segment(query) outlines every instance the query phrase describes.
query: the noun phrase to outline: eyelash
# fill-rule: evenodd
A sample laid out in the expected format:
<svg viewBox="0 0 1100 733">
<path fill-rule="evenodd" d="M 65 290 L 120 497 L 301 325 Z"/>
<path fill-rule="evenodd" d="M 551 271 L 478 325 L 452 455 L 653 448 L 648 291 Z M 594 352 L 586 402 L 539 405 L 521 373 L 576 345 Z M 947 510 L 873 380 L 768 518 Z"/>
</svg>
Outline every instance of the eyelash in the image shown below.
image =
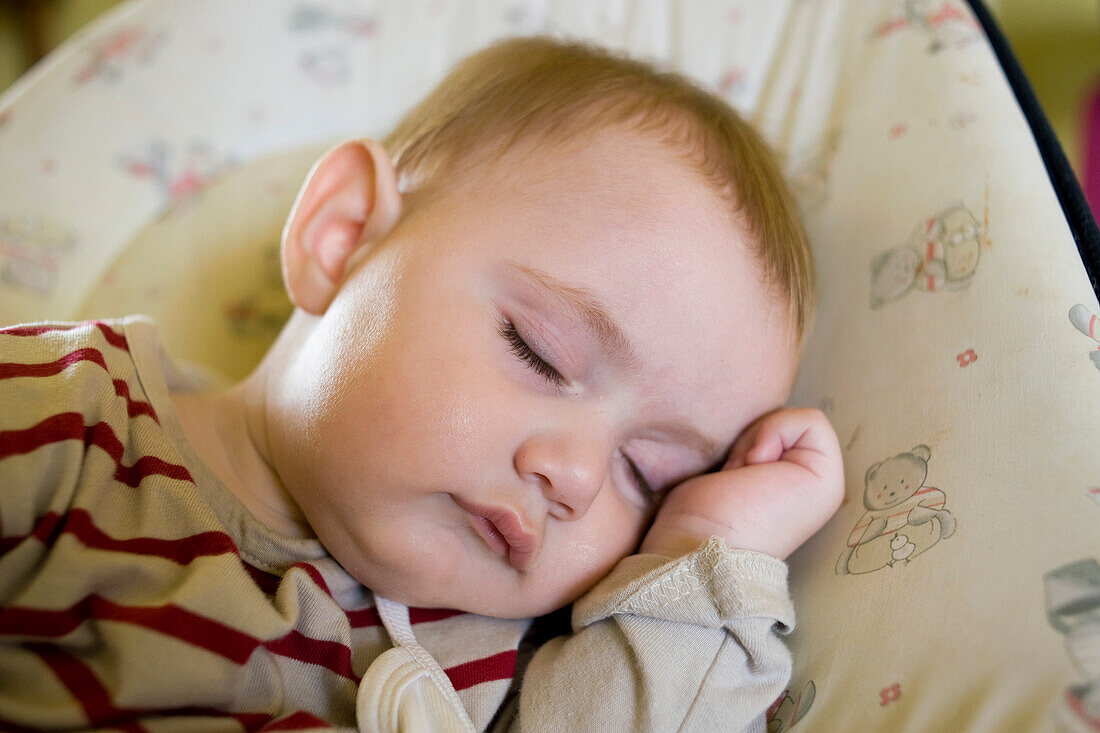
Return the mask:
<svg viewBox="0 0 1100 733">
<path fill-rule="evenodd" d="M 629 468 L 633 478 L 637 486 L 646 499 L 647 503 L 651 503 L 655 499 L 656 493 L 645 478 L 641 471 L 638 468 L 634 461 L 624 455 L 624 458 Z"/>
<path fill-rule="evenodd" d="M 565 385 L 565 379 L 556 369 L 541 357 L 526 343 L 513 324 L 508 319 L 500 319 L 499 332 L 509 345 L 509 349 L 514 356 L 524 362 L 533 370 L 548 381 L 559 387 Z"/>
<path fill-rule="evenodd" d="M 526 343 L 513 324 L 507 318 L 502 318 L 498 328 L 499 332 L 508 344 L 511 353 L 548 381 L 558 386 L 564 385 L 565 379 L 556 369 L 540 356 Z M 649 504 L 654 500 L 656 493 L 637 466 L 634 461 L 624 455 L 631 477 L 636 486 Z"/>
</svg>

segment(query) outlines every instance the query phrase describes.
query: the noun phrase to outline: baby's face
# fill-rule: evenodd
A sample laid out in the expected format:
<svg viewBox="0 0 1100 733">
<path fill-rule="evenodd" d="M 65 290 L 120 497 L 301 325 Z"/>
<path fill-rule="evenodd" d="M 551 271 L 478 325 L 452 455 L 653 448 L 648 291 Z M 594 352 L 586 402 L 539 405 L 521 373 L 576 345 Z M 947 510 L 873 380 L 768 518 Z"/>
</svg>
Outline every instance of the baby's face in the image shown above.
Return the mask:
<svg viewBox="0 0 1100 733">
<path fill-rule="evenodd" d="M 517 166 L 514 155 L 504 160 L 503 174 L 454 191 L 408 214 L 361 264 L 314 326 L 295 361 L 269 396 L 270 436 L 276 471 L 322 542 L 348 571 L 382 596 L 412 605 L 446 607 L 502 617 L 536 616 L 570 603 L 636 548 L 663 495 L 679 482 L 715 466 L 746 424 L 785 401 L 796 365 L 785 303 L 767 287 L 745 236 L 722 212 L 720 201 L 689 169 L 657 145 L 622 133 L 605 133 L 581 151 L 538 153 Z"/>
</svg>

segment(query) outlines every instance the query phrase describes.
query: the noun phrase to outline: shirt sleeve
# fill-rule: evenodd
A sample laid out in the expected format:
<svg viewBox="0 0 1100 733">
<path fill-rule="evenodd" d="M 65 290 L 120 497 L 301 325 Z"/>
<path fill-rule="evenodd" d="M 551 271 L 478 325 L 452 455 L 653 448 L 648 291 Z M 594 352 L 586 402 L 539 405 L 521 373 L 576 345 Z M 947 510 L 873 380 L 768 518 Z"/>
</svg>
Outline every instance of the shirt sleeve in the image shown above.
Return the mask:
<svg viewBox="0 0 1100 733">
<path fill-rule="evenodd" d="M 765 730 L 765 712 L 786 687 L 791 673 L 791 657 L 781 638 L 794 627 L 794 613 L 787 589 L 787 568 L 784 562 L 760 553 L 731 548 L 715 536 L 691 554 L 672 559 L 656 555 L 630 555 L 573 606 L 572 633 L 551 639 L 537 651 L 524 673 L 517 713 L 508 726 L 513 730 L 564 731 L 589 730 Z"/>
<path fill-rule="evenodd" d="M 77 384 L 76 393 L 93 404 L 104 390 L 115 391 L 109 378 L 84 378 L 85 371 L 102 371 L 103 355 L 92 340 L 74 338 L 61 327 L 43 325 L 0 329 L 0 606 L 25 582 L 25 576 L 40 566 L 46 543 L 55 533 L 68 508 L 77 486 L 86 445 L 101 435 L 86 429 L 82 405 L 73 403 L 71 384 Z M 93 370 L 82 368 L 91 363 Z M 26 541 L 38 537 L 38 542 Z"/>
</svg>

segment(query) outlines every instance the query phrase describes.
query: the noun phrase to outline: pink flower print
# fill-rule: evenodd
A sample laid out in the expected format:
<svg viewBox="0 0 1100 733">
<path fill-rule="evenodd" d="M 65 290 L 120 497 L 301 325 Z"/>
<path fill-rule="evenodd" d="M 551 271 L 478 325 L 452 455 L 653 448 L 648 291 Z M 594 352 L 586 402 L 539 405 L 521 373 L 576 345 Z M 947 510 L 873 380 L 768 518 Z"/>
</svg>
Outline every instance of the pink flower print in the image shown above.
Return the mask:
<svg viewBox="0 0 1100 733">
<path fill-rule="evenodd" d="M 372 37 L 377 34 L 378 29 L 376 19 L 369 17 L 355 17 L 349 21 L 348 27 L 352 35 L 363 37 Z"/>
<path fill-rule="evenodd" d="M 127 163 L 126 168 L 127 173 L 136 178 L 145 178 L 152 177 L 158 174 L 158 170 L 155 165 L 144 161 L 134 160 Z"/>
<path fill-rule="evenodd" d="M 140 26 L 134 26 L 121 29 L 106 38 L 102 43 L 95 47 L 91 58 L 77 73 L 75 80 L 79 85 L 98 77 L 110 80 L 119 78 L 122 74 L 125 66 L 134 62 L 147 62 L 163 39 L 164 32 L 154 35 L 149 34 L 146 29 Z"/>
<path fill-rule="evenodd" d="M 957 359 L 959 363 L 960 367 L 965 367 L 977 360 L 977 356 L 973 349 L 969 349 L 957 355 Z"/>
<path fill-rule="evenodd" d="M 900 684 L 896 683 L 888 687 L 884 688 L 880 691 L 881 702 L 880 700 L 880 706 L 884 706 L 900 699 L 901 693 L 900 688 Z"/>
<path fill-rule="evenodd" d="M 878 26 L 873 33 L 874 37 L 882 39 L 897 31 L 907 28 L 909 24 L 905 18 L 896 18 L 883 23 Z"/>
<path fill-rule="evenodd" d="M 146 150 L 137 154 L 125 155 L 121 161 L 121 167 L 130 175 L 136 178 L 145 179 L 156 185 L 164 198 L 166 207 L 173 208 L 190 199 L 206 187 L 230 165 L 231 161 L 218 159 L 205 143 L 192 143 L 180 157 L 166 144 L 156 140 L 147 145 Z M 176 163 L 179 157 L 184 158 Z"/>
<path fill-rule="evenodd" d="M 977 28 L 978 24 L 964 12 L 955 6 L 943 3 L 938 10 L 931 13 L 927 16 L 927 20 L 930 26 L 934 28 L 941 26 L 953 21 L 959 21 L 969 26 Z"/>
<path fill-rule="evenodd" d="M 174 202 L 179 201 L 195 193 L 203 188 L 204 184 L 202 177 L 193 170 L 189 169 L 182 172 L 178 177 L 171 181 L 169 188 L 169 193 L 170 199 Z"/>
<path fill-rule="evenodd" d="M 971 113 L 963 111 L 959 111 L 952 115 L 948 120 L 948 124 L 951 128 L 961 130 L 965 129 L 977 119 L 975 115 Z"/>
<path fill-rule="evenodd" d="M 719 95 L 724 97 L 728 96 L 744 83 L 745 73 L 743 69 L 735 67 L 728 70 L 723 76 L 718 85 L 718 91 Z"/>
<path fill-rule="evenodd" d="M 145 31 L 140 28 L 125 28 L 112 36 L 100 47 L 99 52 L 100 58 L 108 60 L 121 58 L 131 51 L 141 39 L 145 37 Z"/>
</svg>

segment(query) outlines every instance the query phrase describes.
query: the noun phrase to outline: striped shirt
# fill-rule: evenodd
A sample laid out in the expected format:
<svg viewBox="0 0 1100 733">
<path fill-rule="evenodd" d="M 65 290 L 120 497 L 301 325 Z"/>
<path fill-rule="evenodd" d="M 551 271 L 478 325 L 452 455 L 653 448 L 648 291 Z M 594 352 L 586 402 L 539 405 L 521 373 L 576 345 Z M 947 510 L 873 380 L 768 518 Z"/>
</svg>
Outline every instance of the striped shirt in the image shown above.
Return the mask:
<svg viewBox="0 0 1100 733">
<path fill-rule="evenodd" d="M 0 330 L 0 729 L 113 728 L 128 730 L 254 731 L 356 726 L 356 694 L 369 665 L 392 645 L 373 594 L 341 569 L 317 541 L 285 538 L 260 524 L 200 462 L 184 438 L 167 392 L 188 381 L 166 358 L 152 323 L 138 320 L 24 326 Z M 407 616 L 417 640 L 438 662 L 477 729 L 485 729 L 500 705 L 515 673 L 517 648 L 529 622 L 493 619 L 452 611 L 411 608 Z"/>
<path fill-rule="evenodd" d="M 570 632 L 554 636 L 524 620 L 495 619 L 455 611 L 409 608 L 375 596 L 344 571 L 317 541 L 287 538 L 260 524 L 196 456 L 181 429 L 168 392 L 194 385 L 167 357 L 153 323 L 139 317 L 120 321 L 31 325 L 0 329 L 0 730 L 257 731 L 318 729 L 411 730 L 561 730 L 764 730 L 765 713 L 790 679 L 791 657 L 780 639 L 795 623 L 783 562 L 759 553 L 735 549 L 716 537 L 682 558 L 632 554 L 572 606 Z"/>
</svg>

